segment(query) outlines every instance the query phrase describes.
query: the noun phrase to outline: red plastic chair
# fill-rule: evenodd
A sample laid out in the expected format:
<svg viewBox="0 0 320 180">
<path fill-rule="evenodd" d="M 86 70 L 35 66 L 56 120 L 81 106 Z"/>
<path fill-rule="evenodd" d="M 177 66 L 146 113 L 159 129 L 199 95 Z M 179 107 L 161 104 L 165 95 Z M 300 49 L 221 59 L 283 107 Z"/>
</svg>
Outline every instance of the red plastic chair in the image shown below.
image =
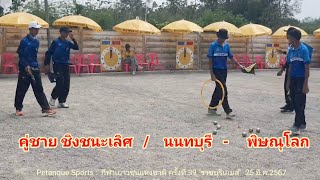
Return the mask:
<svg viewBox="0 0 320 180">
<path fill-rule="evenodd" d="M 243 56 L 244 63 L 246 67 L 247 67 L 253 64 L 254 63 L 250 61 L 250 59 L 249 55 L 245 54 Z"/>
<path fill-rule="evenodd" d="M 283 67 L 284 67 L 284 66 L 286 63 L 286 56 L 283 56 L 283 54 L 280 58 L 280 66 Z"/>
<path fill-rule="evenodd" d="M 87 55 L 89 62 L 89 68 L 91 73 L 94 73 L 95 67 L 98 67 L 98 69 L 100 72 L 101 74 L 102 72 L 102 66 L 99 60 L 99 57 L 95 54 L 89 54 Z"/>
<path fill-rule="evenodd" d="M 149 65 L 146 61 L 144 54 L 137 54 L 135 55 L 138 62 L 138 66 L 139 65 L 145 68 L 148 68 Z"/>
<path fill-rule="evenodd" d="M 150 59 L 149 68 L 150 71 L 154 71 L 156 68 L 156 66 L 158 66 L 162 69 L 166 69 L 164 67 L 160 62 L 157 54 L 155 53 L 149 53 L 148 55 Z"/>
<path fill-rule="evenodd" d="M 91 72 L 90 71 L 89 65 L 87 64 L 86 63 L 86 59 L 84 54 L 76 54 L 75 57 L 77 64 L 76 63 L 77 67 L 77 71 L 79 75 L 81 73 L 81 69 L 83 73 L 85 68 L 87 69 L 87 73 Z"/>
<path fill-rule="evenodd" d="M 124 72 L 130 72 L 130 65 L 125 63 L 123 63 L 123 66 Z"/>
<path fill-rule="evenodd" d="M 1 57 L 2 57 L 2 61 L 4 61 L 3 68 L 4 68 L 3 70 L 3 74 L 10 74 L 12 72 L 13 74 L 17 74 L 18 73 L 16 64 L 15 63 L 15 58 L 14 54 L 10 53 L 3 53 Z M 8 69 L 13 71 L 9 71 L 9 73 L 7 73 Z"/>
<path fill-rule="evenodd" d="M 70 62 L 69 69 L 74 71 L 75 74 L 78 74 L 76 62 L 75 57 L 76 56 L 72 55 L 70 57 Z"/>
<path fill-rule="evenodd" d="M 267 64 L 263 61 L 263 57 L 261 56 L 256 56 L 255 59 L 256 59 L 256 63 L 259 69 L 265 69 L 265 64 Z"/>
</svg>

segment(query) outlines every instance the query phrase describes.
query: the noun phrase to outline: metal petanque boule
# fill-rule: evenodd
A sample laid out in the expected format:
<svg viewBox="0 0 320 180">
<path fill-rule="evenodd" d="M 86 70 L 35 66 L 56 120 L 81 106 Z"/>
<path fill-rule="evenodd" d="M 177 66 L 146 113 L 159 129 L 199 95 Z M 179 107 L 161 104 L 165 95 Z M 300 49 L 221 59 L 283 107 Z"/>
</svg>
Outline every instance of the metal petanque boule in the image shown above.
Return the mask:
<svg viewBox="0 0 320 180">
<path fill-rule="evenodd" d="M 214 121 L 213 124 L 216 125 L 219 123 L 216 121 Z"/>
<path fill-rule="evenodd" d="M 254 129 L 253 131 L 253 128 L 249 128 L 249 133 L 253 133 Z"/>
<path fill-rule="evenodd" d="M 260 133 L 261 132 L 260 128 L 257 128 L 256 131 L 256 133 Z"/>
<path fill-rule="evenodd" d="M 217 125 L 217 129 L 220 130 L 221 129 L 221 125 Z"/>
<path fill-rule="evenodd" d="M 243 137 L 246 137 L 247 135 L 246 131 L 245 133 L 244 131 L 242 134 Z"/>
<path fill-rule="evenodd" d="M 213 130 L 212 134 L 215 135 L 217 134 L 217 130 Z"/>
</svg>

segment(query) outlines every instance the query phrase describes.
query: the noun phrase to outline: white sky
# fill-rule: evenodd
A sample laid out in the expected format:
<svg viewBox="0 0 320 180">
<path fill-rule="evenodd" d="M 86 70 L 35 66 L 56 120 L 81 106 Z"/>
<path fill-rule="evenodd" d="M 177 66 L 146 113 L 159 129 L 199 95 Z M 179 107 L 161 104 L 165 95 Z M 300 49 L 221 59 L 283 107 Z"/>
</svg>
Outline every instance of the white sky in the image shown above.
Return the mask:
<svg viewBox="0 0 320 180">
<path fill-rule="evenodd" d="M 318 18 L 320 17 L 320 0 L 302 0 L 302 6 L 301 13 L 294 16 L 300 20 L 301 20 L 307 17 Z M 0 0 L 0 5 L 6 7 L 7 7 L 11 4 L 11 0 Z M 165 2 L 165 0 L 154 0 L 159 4 L 162 4 L 160 3 Z M 189 2 L 192 1 L 194 2 L 195 0 L 189 0 Z M 72 1 L 70 0 L 65 0 L 68 1 Z M 51 1 L 53 0 L 48 0 Z M 78 0 L 80 1 L 82 0 Z M 200 0 L 197 0 L 198 1 Z"/>
</svg>

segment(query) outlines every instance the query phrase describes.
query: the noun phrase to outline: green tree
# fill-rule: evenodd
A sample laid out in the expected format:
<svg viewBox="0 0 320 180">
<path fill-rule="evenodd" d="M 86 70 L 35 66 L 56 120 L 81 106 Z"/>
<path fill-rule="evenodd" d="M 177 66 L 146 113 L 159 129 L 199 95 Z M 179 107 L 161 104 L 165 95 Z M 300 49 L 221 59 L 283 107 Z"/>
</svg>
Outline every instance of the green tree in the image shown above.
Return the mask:
<svg viewBox="0 0 320 180">
<path fill-rule="evenodd" d="M 239 27 L 248 23 L 248 22 L 243 16 L 239 15 L 235 15 L 230 12 L 222 10 L 210 11 L 212 10 L 206 10 L 202 15 L 197 21 L 198 24 L 203 27 L 210 24 L 214 22 L 225 21 L 226 21 L 235 25 L 238 27 Z"/>
<path fill-rule="evenodd" d="M 17 12 L 21 10 L 26 0 L 12 0 L 12 5 L 9 7 L 10 11 L 15 12 Z"/>
</svg>

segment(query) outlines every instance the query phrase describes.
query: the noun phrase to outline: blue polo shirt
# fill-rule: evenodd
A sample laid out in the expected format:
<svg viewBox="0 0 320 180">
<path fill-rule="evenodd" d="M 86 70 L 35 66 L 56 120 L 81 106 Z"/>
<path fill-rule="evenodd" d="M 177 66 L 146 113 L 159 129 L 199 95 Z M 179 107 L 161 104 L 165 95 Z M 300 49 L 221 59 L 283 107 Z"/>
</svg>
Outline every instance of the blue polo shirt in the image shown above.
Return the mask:
<svg viewBox="0 0 320 180">
<path fill-rule="evenodd" d="M 292 45 L 289 49 L 287 56 L 287 61 L 291 66 L 291 72 L 290 76 L 293 77 L 305 77 L 305 64 L 310 64 L 311 60 L 311 57 L 308 48 L 302 43 L 301 42 L 299 46 L 296 50 Z"/>
<path fill-rule="evenodd" d="M 231 52 L 229 44 L 226 42 L 222 45 L 221 46 L 218 42 L 218 39 L 211 44 L 209 48 L 207 57 L 212 60 L 212 68 L 215 69 L 227 69 L 227 63 L 228 57 L 231 58 L 233 58 L 233 54 Z"/>
<path fill-rule="evenodd" d="M 67 40 L 63 40 L 60 38 L 56 38 L 52 43 L 48 51 L 48 55 L 47 59 L 51 59 L 52 56 L 52 60 L 54 63 L 65 64 L 69 64 L 70 62 L 70 49 L 76 50 L 80 50 L 79 49 L 77 42 L 75 42 L 73 43 Z M 46 60 L 45 64 L 49 63 L 48 62 L 48 60 Z"/>
<path fill-rule="evenodd" d="M 39 41 L 37 38 L 33 37 L 29 34 L 27 36 L 22 39 L 17 50 L 17 52 L 19 56 L 19 71 L 25 71 L 25 68 L 28 66 L 35 68 L 38 68 L 39 66 L 37 59 L 37 57 L 39 46 Z"/>
<path fill-rule="evenodd" d="M 303 42 L 301 43 L 306 46 L 308 50 L 310 58 L 310 61 L 312 59 L 313 49 L 311 46 Z"/>
</svg>

